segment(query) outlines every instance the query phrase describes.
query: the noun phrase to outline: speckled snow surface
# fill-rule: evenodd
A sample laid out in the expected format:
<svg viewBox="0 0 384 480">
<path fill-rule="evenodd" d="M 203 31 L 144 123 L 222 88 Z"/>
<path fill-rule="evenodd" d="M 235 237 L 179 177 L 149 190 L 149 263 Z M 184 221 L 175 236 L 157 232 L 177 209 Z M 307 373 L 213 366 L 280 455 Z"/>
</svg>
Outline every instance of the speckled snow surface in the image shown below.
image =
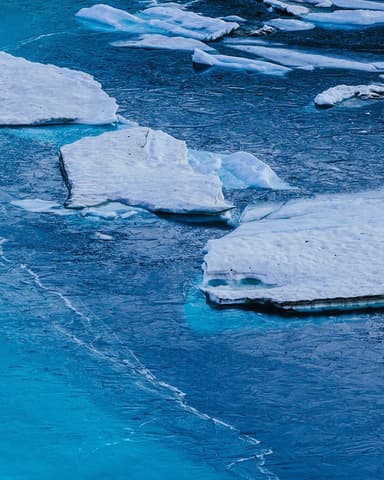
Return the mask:
<svg viewBox="0 0 384 480">
<path fill-rule="evenodd" d="M 384 202 L 384 190 L 351 195 L 320 196 L 310 200 L 296 200 L 283 204 L 272 204 L 247 209 L 243 216 L 241 225 L 233 232 L 222 238 L 208 241 L 204 265 L 204 278 L 202 288 L 212 302 L 225 305 L 246 304 L 270 306 L 304 312 L 351 309 L 384 306 L 384 280 L 382 269 L 384 262 L 384 222 L 382 213 Z"/>
</svg>

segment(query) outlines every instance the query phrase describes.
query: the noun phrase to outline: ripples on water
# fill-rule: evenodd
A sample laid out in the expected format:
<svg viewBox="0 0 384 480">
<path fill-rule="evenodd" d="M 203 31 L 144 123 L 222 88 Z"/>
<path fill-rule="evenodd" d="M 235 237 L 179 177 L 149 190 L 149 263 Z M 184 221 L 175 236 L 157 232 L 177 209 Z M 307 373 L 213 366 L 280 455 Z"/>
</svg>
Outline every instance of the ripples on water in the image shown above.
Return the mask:
<svg viewBox="0 0 384 480">
<path fill-rule="evenodd" d="M 15 198 L 44 198 L 62 203 L 66 196 L 56 153 L 60 144 L 101 130 L 88 127 L 53 127 L 46 129 L 2 129 L 0 133 L 1 188 L 0 193 L 1 237 L 6 238 L 0 268 L 2 381 L 0 385 L 2 437 L 0 444 L 0 478 L 164 479 L 221 478 L 376 480 L 383 478 L 383 313 L 302 319 L 287 319 L 244 311 L 211 309 L 196 290 L 206 240 L 227 233 L 225 227 L 192 225 L 150 215 L 115 221 L 28 213 L 9 204 Z M 340 83 L 361 84 L 379 80 L 377 74 L 328 70 L 294 71 L 286 79 L 211 69 L 199 74 L 193 70 L 189 53 L 113 48 L 108 42 L 125 38 L 122 34 L 88 32 L 73 19 L 77 10 L 94 2 L 75 1 L 5 0 L 1 17 L 0 46 L 11 53 L 38 61 L 76 68 L 93 74 L 117 100 L 125 117 L 185 139 L 194 148 L 214 151 L 246 149 L 271 164 L 284 180 L 299 188 L 295 195 L 374 188 L 383 185 L 383 108 L 380 102 L 355 103 L 318 112 L 311 106 L 316 93 Z M 331 31 L 321 30 L 274 34 L 273 41 L 334 54 L 380 59 L 383 52 L 383 27 L 366 30 Z M 260 3 L 241 0 L 195 2 L 193 9 L 213 16 L 236 14 L 250 19 L 255 28 L 272 16 Z M 266 201 L 287 194 L 247 190 L 227 192 L 240 208 L 254 201 Z M 116 0 L 108 4 L 136 11 L 142 4 Z M 113 241 L 95 240 L 95 231 L 113 236 Z M 238 54 L 218 43 L 221 53 Z"/>
</svg>

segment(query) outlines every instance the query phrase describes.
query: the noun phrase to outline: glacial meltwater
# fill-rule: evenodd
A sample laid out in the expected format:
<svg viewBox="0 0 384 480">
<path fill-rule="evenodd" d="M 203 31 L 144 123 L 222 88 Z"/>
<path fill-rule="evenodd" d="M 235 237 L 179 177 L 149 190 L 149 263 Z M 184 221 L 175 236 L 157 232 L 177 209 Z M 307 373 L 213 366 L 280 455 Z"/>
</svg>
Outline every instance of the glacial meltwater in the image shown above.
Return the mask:
<svg viewBox="0 0 384 480">
<path fill-rule="evenodd" d="M 105 0 L 110 7 L 88 10 L 97 0 L 2 0 L 0 7 L 0 52 L 8 73 L 0 72 L 0 120 L 4 118 L 0 131 L 0 480 L 221 480 L 233 478 L 263 480 L 380 480 L 384 478 L 384 313 L 380 310 L 299 315 L 211 305 L 200 289 L 207 241 L 228 235 L 237 225 L 246 206 L 266 208 L 272 201 L 285 205 L 289 199 L 377 190 L 384 186 L 384 100 L 384 3 L 354 0 L 315 1 L 199 0 L 178 5 L 136 0 Z M 89 186 L 88 179 L 65 169 L 59 148 L 84 138 L 137 125 L 163 131 L 182 141 L 200 158 L 199 175 L 224 181 L 221 216 L 180 214 L 169 201 L 160 212 L 145 203 L 120 197 L 104 170 L 92 177 L 107 201 L 80 209 L 68 209 L 69 188 Z M 63 70 L 35 70 L 36 63 L 16 62 L 13 57 L 83 72 L 94 77 L 111 99 L 86 97 L 99 88 L 87 77 Z M 62 74 L 63 86 L 67 77 L 79 102 L 60 104 L 65 88 L 54 84 Z M 156 197 L 156 168 L 148 156 L 152 195 Z M 248 152 L 254 156 L 234 156 L 227 172 L 223 154 Z M 73 116 L 85 103 L 95 109 L 95 114 Z M 218 158 L 205 152 L 220 154 L 224 171 L 206 164 Z M 328 108 L 318 108 L 313 101 L 323 91 Z M 164 170 L 169 152 L 160 151 L 158 161 Z M 326 90 L 343 85 L 358 86 L 344 95 L 345 89 Z M 44 94 L 49 96 L 43 114 L 41 102 Z M 115 119 L 113 97 L 120 108 Z M 375 279 L 384 265 L 375 265 Z M 186 158 L 181 168 L 192 169 Z"/>
</svg>

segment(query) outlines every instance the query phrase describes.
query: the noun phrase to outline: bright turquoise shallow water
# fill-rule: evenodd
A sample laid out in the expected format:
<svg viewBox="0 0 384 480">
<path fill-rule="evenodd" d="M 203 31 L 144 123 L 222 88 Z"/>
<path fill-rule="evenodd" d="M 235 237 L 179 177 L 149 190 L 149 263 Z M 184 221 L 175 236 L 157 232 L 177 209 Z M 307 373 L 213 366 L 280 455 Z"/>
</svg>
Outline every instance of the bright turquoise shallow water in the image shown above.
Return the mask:
<svg viewBox="0 0 384 480">
<path fill-rule="evenodd" d="M 5 238 L 0 265 L 0 479 L 127 479 L 142 480 L 185 479 L 380 480 L 384 477 L 383 383 L 383 313 L 307 318 L 285 318 L 246 311 L 211 309 L 196 288 L 201 274 L 202 250 L 207 240 L 225 234 L 229 229 L 215 225 L 193 225 L 151 215 L 140 215 L 124 221 L 29 213 L 9 204 L 14 199 L 39 198 L 63 203 L 66 195 L 57 157 L 58 146 L 104 129 L 77 126 L 0 130 L 0 237 Z M 118 101 L 125 116 L 185 139 L 195 148 L 214 150 L 248 149 L 270 163 L 284 179 L 298 187 L 297 196 L 318 192 L 355 191 L 383 185 L 383 111 L 380 102 L 317 113 L 310 105 L 315 93 L 336 83 L 378 81 L 371 74 L 329 71 L 292 73 L 286 80 L 216 70 L 197 75 L 192 69 L 189 54 L 112 48 L 107 42 L 124 36 L 87 31 L 73 19 L 75 11 L 94 2 L 75 0 L 5 0 L 0 8 L 0 48 L 29 59 L 72 67 L 92 73 Z M 363 33 L 327 34 L 322 31 L 281 35 L 280 40 L 315 47 L 342 48 L 349 54 L 382 54 L 382 29 Z M 213 15 L 236 13 L 258 20 L 269 15 L 254 2 L 201 2 L 194 8 Z M 227 192 L 240 207 L 255 201 L 274 200 L 274 192 Z M 140 4 L 121 0 L 108 3 L 133 10 Z M 108 243 L 95 239 L 96 231 L 113 236 Z"/>
</svg>

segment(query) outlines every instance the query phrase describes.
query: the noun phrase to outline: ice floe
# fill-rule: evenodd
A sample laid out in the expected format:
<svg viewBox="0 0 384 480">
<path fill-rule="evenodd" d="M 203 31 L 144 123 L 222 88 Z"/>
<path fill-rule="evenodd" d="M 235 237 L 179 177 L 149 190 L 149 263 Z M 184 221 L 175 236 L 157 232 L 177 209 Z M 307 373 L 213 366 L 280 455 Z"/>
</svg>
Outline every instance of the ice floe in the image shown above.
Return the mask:
<svg viewBox="0 0 384 480">
<path fill-rule="evenodd" d="M 247 304 L 278 307 L 282 309 L 304 312 L 339 310 L 384 306 L 384 285 L 381 267 L 384 261 L 384 222 L 382 212 L 384 197 L 384 190 L 350 195 L 325 195 L 310 199 L 291 200 L 286 203 L 262 205 L 246 212 L 239 227 L 228 235 L 208 242 L 204 265 L 204 278 L 202 288 L 212 302 L 225 305 Z"/>
<path fill-rule="evenodd" d="M 150 49 L 164 49 L 168 50 L 193 51 L 197 48 L 206 51 L 214 51 L 215 49 L 198 40 L 184 37 L 173 37 L 157 34 L 146 34 L 139 37 L 139 39 L 135 40 L 120 41 L 112 42 L 111 45 L 118 47 L 145 48 Z"/>
<path fill-rule="evenodd" d="M 316 27 L 314 24 L 300 20 L 294 19 L 289 19 L 277 18 L 267 21 L 267 25 L 272 27 L 278 30 L 290 32 L 293 31 L 301 31 L 310 30 Z"/>
<path fill-rule="evenodd" d="M 310 10 L 307 7 L 278 0 L 262 0 L 265 5 L 268 6 L 277 11 L 288 14 L 298 16 L 307 14 Z"/>
<path fill-rule="evenodd" d="M 354 97 L 358 97 L 364 99 L 377 99 L 384 98 L 384 84 L 378 85 L 373 84 L 371 85 L 357 85 L 353 86 L 349 85 L 340 85 L 330 88 L 316 96 L 314 100 L 315 105 L 319 107 L 327 108 Z"/>
<path fill-rule="evenodd" d="M 256 42 L 251 40 L 245 40 L 239 41 L 234 39 L 225 43 L 234 49 L 246 52 L 281 65 L 288 67 L 310 70 L 317 68 L 341 69 L 374 72 L 380 72 L 384 71 L 384 62 L 370 62 L 344 58 L 336 56 L 324 55 L 308 51 L 284 48 L 278 45 L 274 45 L 268 46 L 260 41 Z"/>
<path fill-rule="evenodd" d="M 380 2 L 365 0 L 332 0 L 332 4 L 337 7 L 345 9 L 356 9 L 384 11 L 384 3 Z"/>
<path fill-rule="evenodd" d="M 0 125 L 32 125 L 78 123 L 97 125 L 113 123 L 117 121 L 116 113 L 118 108 L 116 101 L 105 93 L 100 85 L 92 76 L 82 72 L 50 65 L 32 62 L 20 57 L 16 57 L 4 52 L 0 52 Z"/>
<path fill-rule="evenodd" d="M 212 55 L 197 48 L 194 52 L 192 60 L 195 65 L 203 65 L 213 67 L 213 66 L 237 70 L 243 70 L 249 72 L 254 72 L 262 74 L 282 76 L 289 72 L 291 69 L 283 66 L 268 62 L 246 58 L 247 57 L 240 57 L 224 55 Z"/>
<path fill-rule="evenodd" d="M 313 12 L 303 16 L 305 20 L 315 23 L 320 24 L 325 27 L 329 27 L 343 29 L 349 27 L 369 27 L 384 24 L 384 11 L 366 10 L 336 10 L 332 12 Z"/>
<path fill-rule="evenodd" d="M 98 4 L 91 7 L 82 9 L 76 14 L 78 18 L 88 21 L 96 22 L 96 24 L 106 26 L 116 30 L 135 33 L 162 33 L 192 38 L 203 41 L 213 41 L 231 33 L 240 26 L 237 22 L 226 21 L 220 18 L 214 18 L 201 15 L 197 13 L 185 10 L 180 5 L 174 4 L 166 4 L 148 8 L 134 15 L 122 10 L 103 4 Z"/>
<path fill-rule="evenodd" d="M 213 174 L 204 175 L 194 170 L 188 162 L 188 154 L 185 142 L 176 139 L 163 132 L 143 127 L 134 128 L 106 133 L 96 137 L 88 137 L 61 148 L 61 158 L 70 193 L 67 205 L 73 208 L 79 208 L 99 205 L 109 201 L 118 201 L 129 205 L 142 207 L 152 211 L 185 214 L 189 213 L 216 214 L 229 209 L 233 206 L 224 200 L 219 177 Z"/>
</svg>

